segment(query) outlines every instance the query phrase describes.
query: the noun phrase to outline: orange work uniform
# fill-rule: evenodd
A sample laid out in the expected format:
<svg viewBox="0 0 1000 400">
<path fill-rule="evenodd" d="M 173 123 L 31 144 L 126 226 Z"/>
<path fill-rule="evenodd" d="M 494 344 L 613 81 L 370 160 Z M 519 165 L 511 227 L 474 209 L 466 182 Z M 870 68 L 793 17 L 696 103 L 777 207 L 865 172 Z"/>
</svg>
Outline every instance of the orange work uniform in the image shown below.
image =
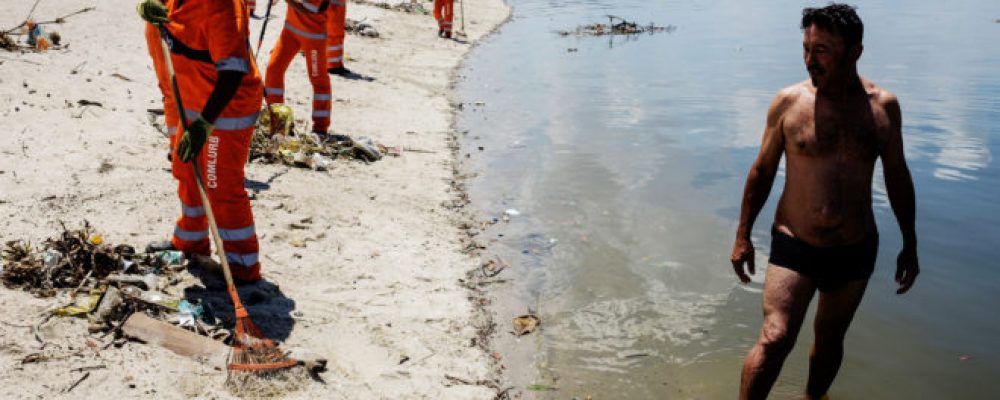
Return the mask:
<svg viewBox="0 0 1000 400">
<path fill-rule="evenodd" d="M 344 44 L 347 0 L 330 0 L 330 13 L 327 24 L 327 50 L 326 54 L 327 60 L 326 67 L 329 69 L 343 67 L 344 58 Z"/>
<path fill-rule="evenodd" d="M 284 27 L 275 46 L 271 52 L 265 75 L 265 95 L 268 104 L 284 103 L 284 76 L 289 65 L 297 53 L 301 51 L 305 55 L 308 74 L 313 90 L 312 117 L 314 132 L 326 133 L 330 125 L 331 105 L 331 94 L 330 79 L 325 70 L 326 46 L 326 32 L 328 0 L 287 0 L 300 4 L 306 11 L 301 11 L 289 5 Z"/>
<path fill-rule="evenodd" d="M 434 0 L 433 16 L 437 20 L 439 27 L 439 32 L 446 34 L 450 37 L 452 32 L 453 12 L 453 0 Z"/>
<path fill-rule="evenodd" d="M 231 266 L 234 277 L 247 281 L 260 280 L 259 247 L 250 202 L 244 187 L 244 170 L 252 134 L 258 117 L 262 90 L 261 78 L 253 61 L 249 47 L 249 29 L 248 10 L 243 0 L 167 0 L 169 23 L 164 25 L 187 122 L 196 120 L 215 87 L 219 71 L 238 71 L 244 74 L 238 91 L 214 122 L 214 129 L 197 157 L 224 247 L 224 253 Z M 178 194 L 181 204 L 181 215 L 177 221 L 171 241 L 176 248 L 188 254 L 209 255 L 210 247 L 207 217 L 196 185 L 192 163 L 182 163 L 176 152 L 172 158 L 173 175 L 178 181 Z M 147 26 L 147 39 L 165 100 L 165 111 L 168 125 L 176 122 L 172 92 L 163 59 L 159 42 L 152 42 L 151 28 Z M 181 126 L 178 133 L 171 138 L 171 149 L 175 148 L 183 130 Z"/>
</svg>

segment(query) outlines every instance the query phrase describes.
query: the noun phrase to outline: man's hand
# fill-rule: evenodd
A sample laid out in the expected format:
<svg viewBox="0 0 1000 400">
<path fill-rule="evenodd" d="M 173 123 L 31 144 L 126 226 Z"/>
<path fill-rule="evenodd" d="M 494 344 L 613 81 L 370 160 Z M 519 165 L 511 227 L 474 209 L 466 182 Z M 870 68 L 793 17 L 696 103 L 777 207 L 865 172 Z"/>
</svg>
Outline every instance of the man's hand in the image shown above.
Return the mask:
<svg viewBox="0 0 1000 400">
<path fill-rule="evenodd" d="M 161 24 L 169 22 L 168 15 L 168 11 L 165 5 L 158 0 L 144 0 L 137 5 L 137 11 L 141 18 L 150 23 L 155 24 Z"/>
<path fill-rule="evenodd" d="M 213 129 L 212 124 L 206 121 L 203 117 L 200 117 L 187 127 L 178 143 L 177 152 L 182 162 L 189 162 L 198 156 L 205 142 Z"/>
<path fill-rule="evenodd" d="M 904 294 L 911 288 L 920 271 L 918 263 L 917 254 L 915 247 L 910 247 L 906 246 L 900 253 L 897 259 L 897 270 L 895 274 L 895 280 L 900 286 L 895 293 L 899 294 Z"/>
<path fill-rule="evenodd" d="M 743 284 L 750 283 L 750 275 L 755 275 L 755 251 L 752 242 L 750 238 L 739 236 L 734 245 L 731 257 L 731 261 L 735 272 Z M 747 264 L 749 276 L 744 270 L 743 264 Z"/>
</svg>

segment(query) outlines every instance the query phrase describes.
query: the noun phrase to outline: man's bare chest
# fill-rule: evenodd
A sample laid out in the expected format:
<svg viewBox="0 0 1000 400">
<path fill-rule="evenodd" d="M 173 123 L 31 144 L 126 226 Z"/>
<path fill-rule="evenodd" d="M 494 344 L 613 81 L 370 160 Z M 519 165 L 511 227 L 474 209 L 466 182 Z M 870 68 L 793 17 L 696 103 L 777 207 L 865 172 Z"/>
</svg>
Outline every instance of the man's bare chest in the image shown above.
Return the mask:
<svg viewBox="0 0 1000 400">
<path fill-rule="evenodd" d="M 874 159 L 878 154 L 883 140 L 880 139 L 882 130 L 878 115 L 869 107 L 855 105 L 847 107 L 802 107 L 787 115 L 783 125 L 787 153 L 799 155 L 818 157 L 836 156 L 840 158 Z"/>
</svg>

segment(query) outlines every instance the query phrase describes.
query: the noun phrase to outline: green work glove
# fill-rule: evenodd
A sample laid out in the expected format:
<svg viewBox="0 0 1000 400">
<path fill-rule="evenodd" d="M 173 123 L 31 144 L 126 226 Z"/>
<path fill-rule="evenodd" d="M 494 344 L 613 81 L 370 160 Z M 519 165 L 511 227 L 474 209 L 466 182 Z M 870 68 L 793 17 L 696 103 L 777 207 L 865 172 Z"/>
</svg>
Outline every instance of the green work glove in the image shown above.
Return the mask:
<svg viewBox="0 0 1000 400">
<path fill-rule="evenodd" d="M 203 118 L 199 116 L 197 120 L 193 121 L 185 130 L 177 145 L 177 153 L 182 162 L 189 162 L 197 157 L 208 137 L 211 133 L 214 126 Z"/>
<path fill-rule="evenodd" d="M 168 17 L 168 11 L 165 5 L 160 0 L 144 0 L 137 5 L 137 11 L 141 18 L 150 23 L 155 24 L 161 24 L 169 22 Z"/>
</svg>

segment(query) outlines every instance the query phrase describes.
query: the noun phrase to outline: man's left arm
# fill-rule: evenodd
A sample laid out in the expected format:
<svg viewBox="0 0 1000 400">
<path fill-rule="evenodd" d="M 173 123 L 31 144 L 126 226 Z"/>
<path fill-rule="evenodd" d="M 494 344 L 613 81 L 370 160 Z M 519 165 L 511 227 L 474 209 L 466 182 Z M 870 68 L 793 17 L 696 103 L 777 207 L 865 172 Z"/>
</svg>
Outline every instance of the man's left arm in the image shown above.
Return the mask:
<svg viewBox="0 0 1000 400">
<path fill-rule="evenodd" d="M 905 160 L 901 127 L 901 112 L 898 100 L 894 95 L 886 93 L 887 98 L 882 102 L 889 120 L 889 135 L 881 156 L 886 188 L 890 203 L 901 231 L 903 239 L 903 247 L 897 259 L 897 270 L 894 278 L 900 285 L 896 294 L 903 294 L 911 288 L 920 270 L 917 255 L 917 242 L 915 230 L 915 194 L 911 176 Z"/>
</svg>

